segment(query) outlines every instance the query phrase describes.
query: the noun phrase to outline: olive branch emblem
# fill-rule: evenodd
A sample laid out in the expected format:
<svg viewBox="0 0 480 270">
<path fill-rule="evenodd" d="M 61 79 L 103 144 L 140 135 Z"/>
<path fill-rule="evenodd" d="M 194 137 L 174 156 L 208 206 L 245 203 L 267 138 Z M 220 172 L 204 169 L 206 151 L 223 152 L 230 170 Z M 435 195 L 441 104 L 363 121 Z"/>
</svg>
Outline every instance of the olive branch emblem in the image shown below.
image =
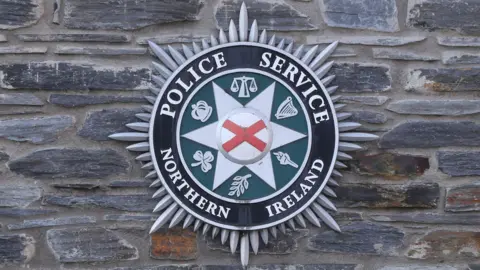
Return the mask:
<svg viewBox="0 0 480 270">
<path fill-rule="evenodd" d="M 240 197 L 248 188 L 249 186 L 248 177 L 249 179 L 252 175 L 250 174 L 248 174 L 244 176 L 238 176 L 234 177 L 233 182 L 231 185 L 230 190 L 231 191 L 227 194 L 230 196 L 232 196 L 236 195 L 236 197 Z"/>
</svg>

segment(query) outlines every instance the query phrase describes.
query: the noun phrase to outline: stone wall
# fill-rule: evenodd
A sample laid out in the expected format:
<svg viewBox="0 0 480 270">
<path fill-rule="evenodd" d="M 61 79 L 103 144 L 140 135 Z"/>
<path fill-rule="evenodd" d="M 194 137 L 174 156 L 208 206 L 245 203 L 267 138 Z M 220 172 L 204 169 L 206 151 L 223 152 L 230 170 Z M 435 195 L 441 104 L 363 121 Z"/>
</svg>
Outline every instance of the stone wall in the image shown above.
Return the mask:
<svg viewBox="0 0 480 270">
<path fill-rule="evenodd" d="M 136 158 L 124 149 L 124 144 L 108 140 L 108 134 L 122 131 L 141 109 L 151 74 L 146 40 L 154 38 L 161 45 L 189 43 L 217 33 L 218 28 L 226 28 L 229 18 L 236 19 L 240 2 L 234 0 L 17 0 L 0 0 L 0 264 L 7 269 L 26 267 L 36 269 L 240 269 L 238 255 L 232 255 L 212 237 L 176 228 L 149 236 L 148 231 L 156 216 L 150 213 L 155 203 Z M 280 36 L 311 45 L 339 40 L 341 44 L 334 55 L 336 64 L 332 70 L 346 108 L 365 130 L 380 135 L 380 141 L 366 145 L 364 150 L 356 154 L 336 192 L 339 211 L 335 215 L 343 230 L 342 235 L 326 229 L 309 228 L 292 231 L 262 247 L 259 255 L 251 256 L 250 263 L 260 269 L 338 270 L 342 269 L 431 270 L 480 269 L 480 55 L 480 0 L 251 0 L 246 2 L 251 16 L 257 18 L 261 29 L 266 28 Z"/>
</svg>

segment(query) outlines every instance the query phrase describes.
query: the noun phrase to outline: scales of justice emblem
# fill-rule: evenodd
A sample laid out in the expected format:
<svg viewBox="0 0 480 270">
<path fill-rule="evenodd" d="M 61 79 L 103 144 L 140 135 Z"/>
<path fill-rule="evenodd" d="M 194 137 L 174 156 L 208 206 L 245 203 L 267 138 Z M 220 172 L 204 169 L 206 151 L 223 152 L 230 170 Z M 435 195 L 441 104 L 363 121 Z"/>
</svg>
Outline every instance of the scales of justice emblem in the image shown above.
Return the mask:
<svg viewBox="0 0 480 270">
<path fill-rule="evenodd" d="M 285 42 L 258 29 L 257 21 L 249 19 L 245 3 L 240 6 L 239 24 L 230 21 L 228 35 L 221 29 L 217 37 L 177 49 L 170 46 L 163 48 L 153 42 L 148 42 L 154 56 L 151 95 L 145 99 L 152 104 L 143 106 L 145 112 L 137 114 L 138 122 L 127 124 L 131 132 L 112 134 L 109 138 L 132 143 L 126 149 L 139 154 L 136 159 L 147 172 L 145 177 L 152 180 L 151 187 L 157 189 L 153 196 L 158 202 L 153 211 L 159 215 L 151 228 L 151 234 L 163 227 L 181 226 L 185 228 L 192 226 L 194 231 L 198 231 L 230 246 L 232 254 L 239 250 L 242 265 L 248 265 L 250 251 L 255 253 L 281 232 L 307 226 L 307 221 L 317 227 L 324 225 L 340 233 L 341 229 L 330 213 L 337 211 L 333 202 L 336 195 L 334 190 L 341 176 L 340 169 L 346 168 L 344 161 L 352 159 L 348 152 L 363 149 L 355 143 L 376 140 L 376 135 L 353 131 L 361 125 L 347 120 L 351 115 L 342 111 L 344 104 L 339 104 L 340 97 L 334 94 L 338 87 L 332 85 L 336 76 L 328 74 L 334 62 L 327 60 L 339 43 L 333 42 L 321 51 L 317 45 L 310 48 Z"/>
</svg>

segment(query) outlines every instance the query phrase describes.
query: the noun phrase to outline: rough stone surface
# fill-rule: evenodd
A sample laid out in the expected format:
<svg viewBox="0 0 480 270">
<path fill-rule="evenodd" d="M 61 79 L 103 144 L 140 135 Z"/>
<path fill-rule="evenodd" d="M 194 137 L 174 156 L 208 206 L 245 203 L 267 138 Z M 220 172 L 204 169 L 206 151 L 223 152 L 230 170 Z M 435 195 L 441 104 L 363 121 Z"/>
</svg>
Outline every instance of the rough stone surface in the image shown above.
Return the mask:
<svg viewBox="0 0 480 270">
<path fill-rule="evenodd" d="M 15 218 L 22 217 L 28 217 L 42 215 L 46 215 L 55 213 L 59 212 L 57 210 L 47 209 L 32 209 L 12 208 L 0 208 L 0 217 L 11 217 Z"/>
<path fill-rule="evenodd" d="M 71 207 L 86 208 L 98 207 L 105 208 L 111 208 L 125 211 L 140 212 L 151 212 L 158 201 L 157 199 L 152 199 L 150 194 L 137 194 L 133 195 L 102 195 L 78 196 L 45 195 L 41 203 L 45 204 L 55 205 Z"/>
<path fill-rule="evenodd" d="M 401 114 L 435 115 L 448 116 L 453 116 L 468 115 L 480 113 L 480 100 L 401 100 L 399 101 L 395 101 L 390 103 L 387 107 L 388 110 Z"/>
<path fill-rule="evenodd" d="M 0 235 L 0 265 L 5 264 L 23 264 L 29 262 L 35 254 L 35 241 L 33 237 L 29 235 L 23 234 L 14 234 L 12 235 Z"/>
<path fill-rule="evenodd" d="M 472 53 L 457 51 L 447 51 L 442 53 L 442 62 L 446 65 L 456 65 L 475 64 L 480 64 L 480 54 L 478 53 Z"/>
<path fill-rule="evenodd" d="M 430 56 L 427 54 L 421 53 L 423 54 L 416 53 L 411 51 L 394 49 L 390 48 L 373 48 L 372 50 L 374 58 L 379 59 L 403 60 L 408 61 L 435 61 L 440 60 L 440 58 L 435 56 Z"/>
<path fill-rule="evenodd" d="M 123 156 L 113 150 L 109 149 L 96 150 L 90 149 L 47 149 L 36 151 L 21 158 L 14 160 L 9 163 L 9 168 L 14 172 L 29 177 L 48 180 L 49 179 L 76 178 L 92 178 L 96 179 L 125 173 L 129 165 Z"/>
<path fill-rule="evenodd" d="M 461 212 L 480 211 L 480 182 L 472 182 L 474 183 L 453 187 L 447 189 L 447 192 L 445 206 L 445 211 L 452 212 Z"/>
<path fill-rule="evenodd" d="M 480 225 L 480 216 L 477 214 L 454 214 L 432 213 L 412 213 L 408 212 L 408 213 L 381 214 L 374 214 L 368 215 L 372 220 L 378 222 L 402 222 L 422 224 L 430 224 L 434 225 L 441 224 L 469 225 Z"/>
<path fill-rule="evenodd" d="M 42 194 L 42 189 L 38 187 L 31 186 L 13 185 L 0 185 L 0 210 L 5 210 L 1 207 L 26 207 L 32 203 L 40 199 Z"/>
<path fill-rule="evenodd" d="M 475 91 L 480 91 L 480 68 L 441 68 L 439 69 L 419 69 L 411 70 L 408 75 L 407 84 L 405 88 L 408 91 L 431 92 L 429 91 L 440 92 L 452 92 Z"/>
<path fill-rule="evenodd" d="M 164 229 L 150 235 L 150 257 L 155 259 L 166 260 L 192 260 L 198 258 L 197 234 L 189 229 L 183 229 L 180 227 L 174 227 L 176 228 Z"/>
<path fill-rule="evenodd" d="M 334 189 L 340 199 L 337 200 L 339 206 L 355 208 L 361 207 L 366 208 L 436 208 L 440 194 L 440 189 L 438 184 L 430 183 L 424 183 L 420 184 L 393 185 L 377 184 L 344 184 Z"/>
<path fill-rule="evenodd" d="M 5 47 L 0 47 L 0 55 L 3 54 L 45 54 L 49 48 L 45 47 L 33 47 L 15 46 L 9 46 Z"/>
<path fill-rule="evenodd" d="M 426 39 L 426 37 L 405 37 L 383 36 L 359 36 L 355 35 L 354 37 L 331 37 L 319 35 L 312 35 L 306 37 L 306 44 L 310 45 L 319 44 L 331 43 L 338 40 L 340 44 L 362 45 L 381 46 L 400 46 L 418 42 L 422 41 Z"/>
<path fill-rule="evenodd" d="M 405 254 L 408 258 L 415 259 L 427 259 L 431 258 L 440 259 L 447 259 L 451 260 L 456 259 L 468 259 L 480 257 L 480 248 L 478 244 L 480 240 L 480 233 L 471 231 L 456 231 L 438 230 L 426 234 L 418 239 L 414 243 L 410 244 Z"/>
<path fill-rule="evenodd" d="M 12 94 L 0 94 L 0 105 L 17 105 L 36 106 L 40 106 L 44 105 L 44 102 L 34 95 L 33 94 L 25 93 L 14 93 Z"/>
<path fill-rule="evenodd" d="M 154 221 L 158 218 L 158 215 L 154 214 L 108 214 L 110 215 L 105 215 L 103 219 L 105 220 L 114 221 L 145 221 L 149 222 Z"/>
<path fill-rule="evenodd" d="M 44 109 L 40 107 L 29 107 L 11 106 L 0 106 L 0 116 L 16 115 L 20 115 L 31 114 L 40 113 L 44 112 Z"/>
<path fill-rule="evenodd" d="M 55 141 L 62 132 L 72 127 L 75 121 L 73 117 L 69 116 L 60 115 L 58 116 L 36 118 L 18 119 L 4 120 L 0 121 L 0 137 L 13 141 L 24 142 L 26 141 L 35 144 L 43 144 Z"/>
<path fill-rule="evenodd" d="M 407 265 L 387 266 L 377 269 L 380 270 L 463 270 L 463 269 L 452 266 L 446 265 L 433 265 L 429 266 L 423 265 L 414 265 L 411 264 Z"/>
<path fill-rule="evenodd" d="M 96 184 L 86 183 L 55 183 L 57 184 L 53 184 L 49 185 L 51 186 L 58 189 L 62 189 L 81 190 L 94 190 L 100 188 L 100 185 Z"/>
<path fill-rule="evenodd" d="M 99 55 L 110 56 L 133 55 L 143 55 L 147 53 L 147 48 L 119 48 L 113 47 L 115 48 L 109 47 L 87 47 L 89 48 L 74 46 L 57 46 L 55 53 L 61 55 Z"/>
<path fill-rule="evenodd" d="M 1 34 L 0 35 L 0 42 L 6 42 L 7 40 L 6 36 Z"/>
<path fill-rule="evenodd" d="M 253 264 L 249 264 L 249 266 L 244 268 L 239 264 L 232 264 L 222 265 L 218 264 L 212 265 L 204 265 L 182 264 L 178 264 L 174 265 L 159 265 L 151 266 L 129 267 L 124 267 L 109 269 L 110 270 L 241 270 L 246 269 L 253 270 L 251 269 L 264 270 L 270 270 L 274 269 L 279 270 L 352 270 L 359 269 L 360 265 L 352 264 L 258 264 L 260 265 Z"/>
<path fill-rule="evenodd" d="M 146 68 L 136 68 L 116 66 L 105 66 L 86 63 L 56 62 L 33 62 L 28 64 L 22 63 L 6 63 L 0 64 L 0 69 L 4 75 L 0 77 L 0 88 L 11 89 L 59 90 L 147 90 L 150 78 L 150 71 Z"/>
<path fill-rule="evenodd" d="M 75 216 L 71 217 L 67 217 L 55 218 L 46 219 L 28 220 L 24 220 L 23 223 L 10 224 L 6 226 L 10 230 L 20 230 L 25 229 L 42 227 L 59 226 L 69 225 L 82 224 L 91 224 L 96 222 L 95 217 L 87 216 Z"/>
<path fill-rule="evenodd" d="M 209 40 L 210 39 L 210 35 L 205 34 L 203 35 L 192 33 L 188 34 L 184 34 L 178 35 L 179 34 L 169 35 L 165 35 L 146 37 L 140 37 L 136 38 L 136 43 L 140 45 L 147 45 L 149 40 L 150 41 L 157 43 L 155 44 L 165 45 L 163 44 L 185 43 L 199 42 L 203 40 L 201 39 L 205 39 Z"/>
<path fill-rule="evenodd" d="M 387 1 L 378 0 L 323 0 L 324 10 L 324 19 L 327 24 L 332 27 L 339 27 L 357 29 L 366 29 L 387 32 L 395 32 L 399 30 L 398 20 L 397 17 L 398 13 L 395 0 L 385 0 Z"/>
<path fill-rule="evenodd" d="M 120 181 L 114 181 L 107 185 L 111 188 L 128 188 L 143 187 L 147 188 L 151 185 L 151 181 L 149 180 L 134 181 L 130 181 L 128 180 L 124 181 L 118 180 Z"/>
<path fill-rule="evenodd" d="M 379 112 L 362 110 L 363 111 L 348 111 L 353 115 L 347 120 L 351 121 L 364 123 L 373 124 L 383 124 L 387 122 L 388 120 L 387 116 L 384 114 Z"/>
<path fill-rule="evenodd" d="M 173 22 L 190 21 L 199 19 L 198 14 L 203 6 L 203 2 L 199 0 L 178 0 L 174 1 L 162 0 L 144 0 L 140 2 L 136 0 L 122 0 L 113 2 L 108 0 L 87 1 L 79 0 L 65 0 L 65 6 L 64 23 L 67 28 L 74 29 L 111 29 L 132 30 L 141 28 L 152 25 Z"/>
<path fill-rule="evenodd" d="M 82 107 L 90 105 L 110 104 L 115 103 L 146 103 L 145 97 L 141 96 L 129 96 L 97 95 L 85 95 L 63 94 L 50 94 L 48 101 L 49 103 L 69 108 L 73 108 Z"/>
<path fill-rule="evenodd" d="M 291 31 L 314 30 L 318 28 L 311 23 L 311 19 L 283 1 L 255 0 L 257 1 L 246 1 L 245 3 L 249 12 L 249 18 L 255 18 L 257 20 L 259 29 L 264 29 L 278 31 Z M 216 8 L 215 13 L 217 28 L 227 30 L 231 19 L 238 23 L 238 19 L 241 1 L 229 0 L 222 0 Z M 253 19 L 250 20 L 249 25 L 253 22 Z"/>
<path fill-rule="evenodd" d="M 388 226 L 373 224 L 362 222 L 356 222 L 342 227 L 342 233 L 338 233 L 331 231 L 327 231 L 314 235 L 308 242 L 308 248 L 313 251 L 337 253 L 356 254 L 387 255 L 394 255 L 398 253 L 398 248 L 402 245 L 405 234 L 397 228 Z"/>
<path fill-rule="evenodd" d="M 112 34 L 90 33 L 74 33 L 70 34 L 17 34 L 16 37 L 22 41 L 29 42 L 91 42 L 114 43 L 125 43 L 130 41 L 131 39 L 129 35 L 119 34 Z"/>
<path fill-rule="evenodd" d="M 380 106 L 384 104 L 389 100 L 389 97 L 385 96 L 349 96 L 343 95 L 340 100 L 340 102 L 348 104 L 357 104 L 373 106 Z"/>
<path fill-rule="evenodd" d="M 407 24 L 413 27 L 431 31 L 439 29 L 450 29 L 461 33 L 477 35 L 480 34 L 480 19 L 478 15 L 480 12 L 480 3 L 476 0 L 464 0 L 460 1 L 440 0 L 408 0 L 408 9 Z"/>
<path fill-rule="evenodd" d="M 133 260 L 138 258 L 138 250 L 124 239 L 120 238 L 112 232 L 103 228 L 97 227 L 89 228 L 55 229 L 47 231 L 46 236 L 47 242 L 57 261 L 66 263 L 77 262 L 103 262 L 112 261 Z"/>
<path fill-rule="evenodd" d="M 385 134 L 381 138 L 378 145 L 382 148 L 426 148 L 452 146 L 479 146 L 480 142 L 478 139 L 478 135 L 480 131 L 480 125 L 475 124 L 474 122 L 462 121 L 417 121 L 413 122 L 408 122 L 400 124 Z"/>
<path fill-rule="evenodd" d="M 405 155 L 392 153 L 366 154 L 360 153 L 356 155 L 354 160 L 350 162 L 352 168 L 358 173 L 362 175 L 375 176 L 381 176 L 388 179 L 400 179 L 411 178 L 423 175 L 425 171 L 430 168 L 428 157 Z"/>
<path fill-rule="evenodd" d="M 438 166 L 439 170 L 451 176 L 480 176 L 480 152 L 463 152 L 445 151 L 441 151 L 437 153 Z"/>
<path fill-rule="evenodd" d="M 43 8 L 43 1 L 39 0 L 7 0 L 0 2 L 0 29 L 13 29 L 30 26 L 38 22 L 44 11 Z"/>
<path fill-rule="evenodd" d="M 439 45 L 453 47 L 479 47 L 480 45 L 480 37 L 463 37 L 439 36 L 441 37 L 437 37 L 437 42 Z"/>
<path fill-rule="evenodd" d="M 342 92 L 358 93 L 363 92 L 381 92 L 390 90 L 391 86 L 391 81 L 390 70 L 388 66 L 372 65 L 353 63 L 344 63 L 342 64 L 334 64 L 328 75 L 336 75 L 336 78 L 332 81 L 331 85 L 338 85 L 339 87 L 337 91 Z"/>
<path fill-rule="evenodd" d="M 0 163 L 3 163 L 9 160 L 9 158 L 10 158 L 8 154 L 3 152 L 0 152 Z"/>
<path fill-rule="evenodd" d="M 140 113 L 144 111 L 140 109 L 110 109 L 98 111 L 94 111 L 89 113 L 82 128 L 78 133 L 79 136 L 91 139 L 91 140 L 104 141 L 110 140 L 108 136 L 115 133 L 126 132 L 132 131 L 125 126 L 125 125 L 132 122 L 136 122 L 139 120 L 134 115 Z"/>
</svg>

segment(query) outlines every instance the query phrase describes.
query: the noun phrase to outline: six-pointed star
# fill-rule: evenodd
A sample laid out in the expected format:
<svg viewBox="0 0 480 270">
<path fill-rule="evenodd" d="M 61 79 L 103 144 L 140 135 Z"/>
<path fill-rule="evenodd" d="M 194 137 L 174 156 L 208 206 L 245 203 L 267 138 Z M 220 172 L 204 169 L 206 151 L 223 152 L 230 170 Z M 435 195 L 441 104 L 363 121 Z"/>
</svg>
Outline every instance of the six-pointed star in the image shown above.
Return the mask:
<svg viewBox="0 0 480 270">
<path fill-rule="evenodd" d="M 217 114 L 219 120 L 223 119 L 225 115 L 238 108 L 253 108 L 260 112 L 270 121 L 272 107 L 275 89 L 275 82 L 273 83 L 244 106 L 220 87 L 212 81 Z M 212 190 L 214 190 L 230 178 L 236 172 L 244 166 L 248 168 L 267 184 L 274 189 L 276 189 L 271 157 L 269 152 L 260 160 L 254 163 L 245 165 L 233 162 L 228 159 L 222 154 L 218 152 L 216 161 L 215 172 Z M 196 142 L 214 149 L 218 150 L 217 139 L 216 135 L 217 131 L 218 121 L 182 135 L 184 137 Z M 307 136 L 306 135 L 274 123 L 270 122 L 273 133 L 273 140 L 270 151 L 303 138 Z"/>
</svg>

